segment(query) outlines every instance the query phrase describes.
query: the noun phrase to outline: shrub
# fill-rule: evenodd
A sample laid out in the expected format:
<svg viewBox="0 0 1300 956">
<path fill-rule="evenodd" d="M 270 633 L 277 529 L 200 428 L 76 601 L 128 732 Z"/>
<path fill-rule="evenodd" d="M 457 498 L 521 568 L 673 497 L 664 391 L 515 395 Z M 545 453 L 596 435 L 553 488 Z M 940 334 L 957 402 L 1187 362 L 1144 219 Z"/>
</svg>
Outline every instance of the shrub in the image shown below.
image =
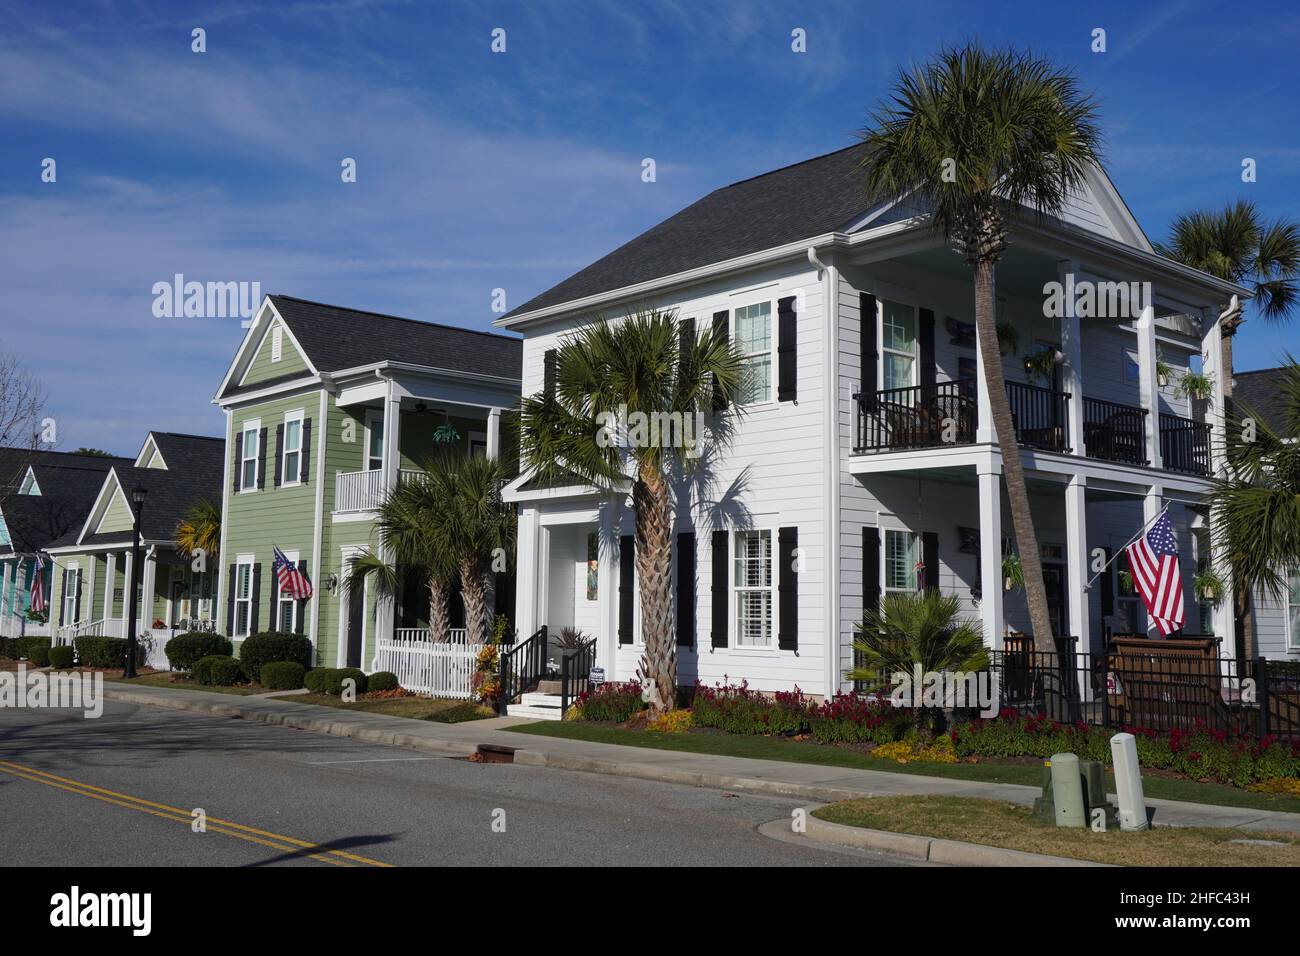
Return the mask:
<svg viewBox="0 0 1300 956">
<path fill-rule="evenodd" d="M 73 667 L 75 656 L 74 648 L 71 646 L 61 645 L 59 646 L 50 646 L 48 653 L 49 665 L 54 668 L 62 670 Z"/>
<path fill-rule="evenodd" d="M 260 677 L 260 684 L 270 690 L 294 690 L 304 687 L 305 670 L 302 665 L 294 661 L 277 661 L 267 663 L 262 666 Z"/>
<path fill-rule="evenodd" d="M 356 668 L 316 668 L 306 674 L 304 680 L 306 688 L 314 692 L 340 697 L 345 679 L 351 678 L 356 681 L 356 691 L 358 695 L 365 693 L 368 687 L 367 678 L 363 671 Z"/>
<path fill-rule="evenodd" d="M 610 682 L 592 688 L 580 695 L 576 705 L 581 715 L 580 719 L 590 721 L 626 722 L 647 706 L 641 698 L 642 688 L 639 682 L 632 681 L 624 683 Z"/>
<path fill-rule="evenodd" d="M 381 692 L 399 689 L 400 685 L 397 676 L 391 672 L 380 671 L 369 675 L 367 681 L 367 692 Z"/>
<path fill-rule="evenodd" d="M 911 712 L 904 708 L 897 708 L 884 701 L 867 698 L 851 694 L 837 694 L 830 700 L 809 710 L 809 732 L 818 742 L 826 744 L 847 743 L 851 744 L 868 742 L 883 744 L 901 739 L 914 724 Z"/>
<path fill-rule="evenodd" d="M 48 666 L 48 653 L 52 642 L 50 637 L 44 637 L 29 636 L 18 638 L 14 641 L 14 651 L 17 658 L 24 658 L 31 664 L 41 667 Z"/>
<path fill-rule="evenodd" d="M 332 670 L 329 668 L 315 668 L 305 673 L 304 680 L 304 686 L 310 691 L 314 693 L 324 693 L 324 683 L 327 671 Z"/>
<path fill-rule="evenodd" d="M 747 681 L 737 685 L 697 686 L 693 703 L 694 722 L 695 726 L 710 727 L 732 733 L 748 735 L 797 734 L 807 730 L 810 722 L 810 705 L 798 688 L 791 692 L 778 692 L 770 697 L 748 688 Z"/>
<path fill-rule="evenodd" d="M 212 686 L 230 686 L 244 682 L 246 676 L 239 660 L 231 656 L 219 655 L 212 655 L 201 658 L 194 663 L 191 673 L 193 679 L 202 684 Z"/>
<path fill-rule="evenodd" d="M 81 666 L 101 668 L 119 668 L 123 666 L 127 649 L 127 639 L 97 636 L 80 636 L 73 639 L 77 658 Z M 136 666 L 143 665 L 147 656 L 146 648 L 141 642 L 137 642 L 136 655 Z"/>
<path fill-rule="evenodd" d="M 219 634 L 199 632 L 188 632 L 177 635 L 169 640 L 164 648 L 170 667 L 175 670 L 190 671 L 196 661 L 205 656 L 233 656 L 233 644 L 229 639 Z"/>
<path fill-rule="evenodd" d="M 239 657 L 249 678 L 256 682 L 260 680 L 260 669 L 264 664 L 279 661 L 293 661 L 301 664 L 305 670 L 312 666 L 313 648 L 309 639 L 302 635 L 273 632 L 260 632 L 245 639 L 240 646 Z"/>
</svg>

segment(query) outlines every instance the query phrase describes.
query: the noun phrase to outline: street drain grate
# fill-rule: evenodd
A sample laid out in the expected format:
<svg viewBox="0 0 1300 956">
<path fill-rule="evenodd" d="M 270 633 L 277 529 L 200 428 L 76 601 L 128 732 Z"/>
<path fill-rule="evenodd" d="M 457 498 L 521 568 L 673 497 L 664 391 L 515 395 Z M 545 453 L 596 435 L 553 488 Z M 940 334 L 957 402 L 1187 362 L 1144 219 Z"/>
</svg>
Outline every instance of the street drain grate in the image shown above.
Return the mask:
<svg viewBox="0 0 1300 956">
<path fill-rule="evenodd" d="M 472 762 L 483 763 L 514 763 L 515 748 L 506 746 L 487 744 L 478 744 L 475 753 L 470 755 L 467 759 Z"/>
</svg>

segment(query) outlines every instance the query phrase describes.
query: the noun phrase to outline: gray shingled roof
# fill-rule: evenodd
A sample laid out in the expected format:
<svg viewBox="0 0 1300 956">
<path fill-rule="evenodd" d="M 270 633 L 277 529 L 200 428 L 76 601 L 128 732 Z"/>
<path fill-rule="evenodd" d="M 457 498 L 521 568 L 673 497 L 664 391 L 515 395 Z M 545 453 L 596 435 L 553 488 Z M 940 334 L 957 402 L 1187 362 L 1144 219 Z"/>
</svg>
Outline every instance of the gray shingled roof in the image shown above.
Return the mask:
<svg viewBox="0 0 1300 956">
<path fill-rule="evenodd" d="M 864 147 L 858 144 L 715 190 L 687 208 L 640 235 L 579 272 L 508 313 L 507 318 L 822 235 L 841 228 L 868 209 L 862 177 L 856 170 Z"/>
<path fill-rule="evenodd" d="M 20 553 L 31 553 L 44 548 L 70 531 L 79 530 L 110 468 L 130 466 L 130 459 L 7 447 L 0 449 L 0 508 L 11 538 L 11 545 L 0 549 Z M 30 464 L 35 473 L 41 495 L 20 495 L 15 493 Z"/>
<path fill-rule="evenodd" d="M 1287 396 L 1283 385 L 1286 369 L 1279 367 L 1244 372 L 1238 371 L 1234 373 L 1233 396 L 1234 403 L 1260 416 L 1274 431 L 1283 432 L 1285 427 L 1284 418 Z"/>
<path fill-rule="evenodd" d="M 327 373 L 389 360 L 476 374 L 518 378 L 522 375 L 522 344 L 520 338 L 313 302 L 289 296 L 273 295 L 270 299 L 317 369 Z"/>
</svg>

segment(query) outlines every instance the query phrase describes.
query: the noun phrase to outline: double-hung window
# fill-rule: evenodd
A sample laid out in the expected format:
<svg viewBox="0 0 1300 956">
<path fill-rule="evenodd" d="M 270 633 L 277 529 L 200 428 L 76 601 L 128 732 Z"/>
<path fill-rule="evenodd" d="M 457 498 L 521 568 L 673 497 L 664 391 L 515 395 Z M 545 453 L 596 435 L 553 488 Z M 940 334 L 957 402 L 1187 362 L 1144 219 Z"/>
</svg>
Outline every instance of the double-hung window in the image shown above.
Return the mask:
<svg viewBox="0 0 1300 956">
<path fill-rule="evenodd" d="M 914 307 L 882 299 L 882 334 L 881 338 L 883 371 L 882 381 L 885 389 L 905 388 L 913 386 L 916 360 L 916 320 Z"/>
<path fill-rule="evenodd" d="M 766 648 L 772 645 L 775 594 L 773 584 L 772 535 L 770 530 L 739 531 L 735 534 L 734 577 L 733 583 L 736 607 L 736 647 Z"/>
<path fill-rule="evenodd" d="M 235 590 L 235 607 L 234 636 L 242 638 L 249 635 L 251 626 L 253 563 L 252 558 L 241 558 L 237 564 L 234 584 Z"/>
<path fill-rule="evenodd" d="M 278 631 L 286 633 L 296 633 L 298 628 L 297 614 L 298 608 L 298 602 L 291 594 L 279 589 L 277 601 L 278 605 L 276 618 Z M 298 551 L 285 552 L 286 558 L 293 564 L 298 564 Z"/>
<path fill-rule="evenodd" d="M 741 405 L 770 401 L 772 397 L 772 305 L 770 301 L 737 308 L 734 312 L 734 338 L 740 357 L 740 368 L 738 400 Z"/>
<path fill-rule="evenodd" d="M 376 413 L 367 418 L 367 470 L 380 470 L 383 466 L 383 450 L 384 422 L 381 414 Z"/>
<path fill-rule="evenodd" d="M 302 416 L 300 412 L 286 416 L 283 428 L 283 440 L 281 485 L 292 485 L 300 483 L 302 446 Z"/>
<path fill-rule="evenodd" d="M 79 621 L 79 612 L 78 595 L 81 571 L 79 567 L 73 567 L 68 569 L 66 577 L 66 587 L 63 597 L 63 609 L 62 620 L 64 624 L 73 624 Z"/>
<path fill-rule="evenodd" d="M 1288 650 L 1300 650 L 1300 573 L 1294 572 L 1289 576 L 1288 601 Z"/>
<path fill-rule="evenodd" d="M 919 535 L 913 532 L 904 530 L 887 529 L 885 533 L 884 592 L 914 592 L 919 590 L 919 586 L 917 565 L 919 561 Z"/>
<path fill-rule="evenodd" d="M 240 491 L 254 490 L 257 486 L 259 450 L 260 422 L 255 421 L 244 424 L 240 440 Z"/>
</svg>

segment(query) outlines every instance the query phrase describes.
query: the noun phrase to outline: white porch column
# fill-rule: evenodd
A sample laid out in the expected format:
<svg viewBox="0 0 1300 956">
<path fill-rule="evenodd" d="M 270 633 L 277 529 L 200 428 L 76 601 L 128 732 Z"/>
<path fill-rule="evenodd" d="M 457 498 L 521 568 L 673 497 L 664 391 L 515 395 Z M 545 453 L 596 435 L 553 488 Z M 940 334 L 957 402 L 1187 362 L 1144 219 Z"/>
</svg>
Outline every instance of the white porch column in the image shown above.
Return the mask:
<svg viewBox="0 0 1300 956">
<path fill-rule="evenodd" d="M 1158 469 L 1163 467 L 1160 445 L 1159 418 L 1159 387 L 1156 366 L 1157 358 L 1154 307 L 1148 303 L 1142 311 L 1136 324 L 1138 345 L 1140 405 L 1149 412 L 1146 416 L 1146 456 L 1149 466 Z"/>
<path fill-rule="evenodd" d="M 536 507 L 526 506 L 520 509 L 517 532 L 515 627 L 517 631 L 516 641 L 524 640 L 537 629 L 537 591 L 544 573 L 537 563 L 539 519 Z M 602 588 L 599 597 L 603 603 L 605 596 Z"/>
<path fill-rule="evenodd" d="M 107 555 L 106 562 L 106 571 L 104 585 L 104 609 L 103 616 L 106 623 L 105 632 L 107 634 L 107 622 L 113 618 L 113 598 L 116 574 L 116 552 L 109 551 Z"/>
<path fill-rule="evenodd" d="M 977 393 L 977 414 L 976 443 L 989 444 L 996 442 L 996 435 L 991 408 L 991 403 L 987 377 L 984 371 L 982 346 L 977 334 L 976 339 L 977 358 L 976 363 L 978 384 Z"/>
<path fill-rule="evenodd" d="M 500 428 L 501 408 L 491 408 L 488 412 L 486 435 L 486 453 L 488 458 L 495 459 L 499 457 L 500 449 Z"/>
<path fill-rule="evenodd" d="M 129 626 L 131 602 L 134 598 L 135 570 L 132 550 L 126 550 L 124 554 L 124 594 L 121 621 L 120 637 L 128 637 L 127 631 Z"/>
<path fill-rule="evenodd" d="M 1082 371 L 1082 347 L 1080 321 L 1075 308 L 1074 282 L 1079 270 L 1074 260 L 1059 260 L 1058 265 L 1058 277 L 1064 291 L 1064 313 L 1061 319 L 1061 348 L 1065 358 L 1062 378 L 1064 390 L 1070 394 L 1067 407 L 1068 443 L 1074 455 L 1085 456 Z"/>
<path fill-rule="evenodd" d="M 1065 490 L 1067 595 L 1070 634 L 1076 638 L 1076 665 L 1080 691 L 1083 701 L 1091 698 L 1091 683 L 1087 678 L 1086 670 L 1087 654 L 1091 651 L 1089 600 L 1087 582 L 1090 576 L 1086 516 L 1086 480 L 1082 475 L 1071 475 Z"/>
<path fill-rule="evenodd" d="M 1203 372 L 1213 380 L 1213 387 L 1207 401 L 1206 422 L 1211 426 L 1211 473 L 1217 475 L 1222 467 L 1221 455 L 1226 435 L 1226 379 L 1222 347 L 1222 332 L 1215 309 L 1202 309 L 1202 348 Z"/>
<path fill-rule="evenodd" d="M 1157 518 L 1164 506 L 1162 486 L 1153 485 L 1148 487 L 1143 497 L 1143 518 L 1144 528 Z M 1148 636 L 1160 636 L 1155 624 L 1148 613 L 1146 617 L 1146 625 Z"/>
<path fill-rule="evenodd" d="M 390 378 L 386 383 L 383 423 L 383 463 L 382 484 L 386 495 L 397 487 L 400 476 L 401 399 L 395 382 Z M 375 633 L 371 636 L 372 646 L 377 647 L 380 640 L 392 638 L 395 615 L 395 599 L 391 597 L 376 597 L 375 610 Z M 383 560 L 391 563 L 393 559 L 391 549 L 384 548 L 380 555 Z"/>
<path fill-rule="evenodd" d="M 601 632 L 596 645 L 597 665 L 606 669 L 606 679 L 611 681 L 622 679 L 617 670 L 617 646 L 618 602 L 617 580 L 618 540 L 618 519 L 619 511 L 612 500 L 601 508 L 598 538 L 598 611 L 601 623 Z"/>
<path fill-rule="evenodd" d="M 151 629 L 153 621 L 153 611 L 156 575 L 156 557 L 151 547 L 143 556 L 142 581 L 142 593 L 139 614 L 139 627 L 141 631 Z"/>
<path fill-rule="evenodd" d="M 1001 475 L 1000 463 L 996 463 L 991 460 L 978 466 L 981 590 L 980 613 L 984 642 L 991 650 L 1002 650 L 1005 629 L 1003 610 Z"/>
</svg>

